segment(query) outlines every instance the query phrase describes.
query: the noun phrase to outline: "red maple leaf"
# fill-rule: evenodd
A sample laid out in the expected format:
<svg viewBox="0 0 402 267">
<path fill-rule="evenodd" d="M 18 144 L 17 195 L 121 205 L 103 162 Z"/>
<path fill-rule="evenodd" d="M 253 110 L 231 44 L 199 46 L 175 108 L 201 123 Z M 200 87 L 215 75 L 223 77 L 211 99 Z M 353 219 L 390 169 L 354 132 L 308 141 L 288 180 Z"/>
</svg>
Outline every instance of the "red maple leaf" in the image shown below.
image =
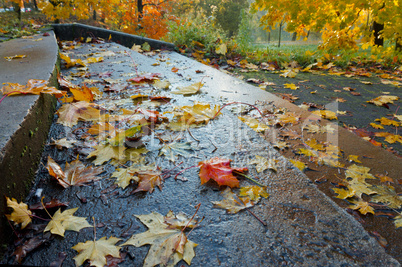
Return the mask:
<svg viewBox="0 0 402 267">
<path fill-rule="evenodd" d="M 241 172 L 245 172 L 249 170 L 246 168 L 230 168 L 230 161 L 232 160 L 227 159 L 223 159 L 216 157 L 205 161 L 199 162 L 198 166 L 200 166 L 200 171 L 199 175 L 201 180 L 201 185 L 207 182 L 211 179 L 215 180 L 219 185 L 226 185 L 230 187 L 239 187 L 239 182 L 232 172 L 234 171 Z"/>
</svg>

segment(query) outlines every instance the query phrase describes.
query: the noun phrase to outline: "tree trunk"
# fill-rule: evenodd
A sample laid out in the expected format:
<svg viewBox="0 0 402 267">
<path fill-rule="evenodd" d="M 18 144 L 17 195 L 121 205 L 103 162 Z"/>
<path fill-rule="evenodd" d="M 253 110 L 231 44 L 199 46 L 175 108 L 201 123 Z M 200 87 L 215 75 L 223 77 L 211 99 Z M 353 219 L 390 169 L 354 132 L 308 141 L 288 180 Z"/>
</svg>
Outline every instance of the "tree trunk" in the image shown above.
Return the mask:
<svg viewBox="0 0 402 267">
<path fill-rule="evenodd" d="M 396 40 L 395 45 L 395 51 L 400 52 L 402 52 L 402 38 L 398 37 Z"/>
<path fill-rule="evenodd" d="M 93 20 L 96 21 L 97 20 L 97 16 L 96 9 L 93 9 Z"/>
<path fill-rule="evenodd" d="M 34 8 L 36 11 L 39 11 L 37 4 L 37 1 L 35 0 L 33 0 Z"/>
<path fill-rule="evenodd" d="M 380 33 L 384 28 L 384 24 L 377 23 L 376 21 L 373 22 L 374 38 L 374 44 L 378 46 L 383 46 L 384 42 L 384 40 L 381 36 L 381 33 Z"/>
<path fill-rule="evenodd" d="M 297 37 L 297 32 L 293 32 L 292 37 L 292 41 L 296 41 Z"/>
<path fill-rule="evenodd" d="M 137 0 L 137 8 L 139 16 L 138 16 L 140 20 L 142 18 L 144 5 L 143 6 L 143 1 L 141 0 Z"/>
<path fill-rule="evenodd" d="M 281 43 L 281 39 L 282 25 L 282 21 L 280 24 L 279 30 L 279 34 L 278 47 L 280 47 Z"/>
</svg>

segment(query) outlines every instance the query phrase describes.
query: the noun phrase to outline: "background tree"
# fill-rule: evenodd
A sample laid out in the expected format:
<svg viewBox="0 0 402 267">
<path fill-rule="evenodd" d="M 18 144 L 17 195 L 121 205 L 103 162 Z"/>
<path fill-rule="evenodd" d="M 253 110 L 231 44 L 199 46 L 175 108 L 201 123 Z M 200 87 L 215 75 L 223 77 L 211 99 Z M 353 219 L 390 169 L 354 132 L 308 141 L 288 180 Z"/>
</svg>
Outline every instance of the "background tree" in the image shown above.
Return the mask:
<svg viewBox="0 0 402 267">
<path fill-rule="evenodd" d="M 374 0 L 370 1 L 354 0 L 319 0 L 315 1 L 299 0 L 256 0 L 252 5 L 253 11 L 265 11 L 266 13 L 261 20 L 261 24 L 268 30 L 270 26 L 274 27 L 283 20 L 286 22 L 286 31 L 291 32 L 297 32 L 298 36 L 306 36 L 309 31 L 317 31 L 322 33 L 324 47 L 338 49 L 344 48 L 351 49 L 357 49 L 357 42 L 361 37 L 363 42 L 370 42 L 374 44 L 374 40 L 382 38 L 398 41 L 402 32 L 402 19 L 401 14 L 402 0 Z M 373 33 L 374 27 L 374 23 L 384 25 L 384 29 L 382 30 L 376 26 L 376 39 Z"/>
</svg>

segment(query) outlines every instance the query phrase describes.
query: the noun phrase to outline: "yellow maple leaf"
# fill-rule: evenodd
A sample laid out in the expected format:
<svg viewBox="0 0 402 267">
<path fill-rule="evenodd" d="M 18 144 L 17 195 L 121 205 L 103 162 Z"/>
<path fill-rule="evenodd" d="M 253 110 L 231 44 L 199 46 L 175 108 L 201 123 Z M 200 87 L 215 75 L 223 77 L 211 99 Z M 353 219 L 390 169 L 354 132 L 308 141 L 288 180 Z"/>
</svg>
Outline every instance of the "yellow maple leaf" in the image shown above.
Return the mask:
<svg viewBox="0 0 402 267">
<path fill-rule="evenodd" d="M 384 129 L 384 127 L 375 123 L 370 123 L 370 126 L 376 129 Z"/>
<path fill-rule="evenodd" d="M 89 260 L 91 266 L 101 267 L 105 266 L 107 262 L 106 257 L 108 255 L 118 258 L 120 258 L 120 254 L 119 251 L 121 247 L 114 245 L 121 240 L 113 236 L 108 239 L 106 237 L 102 237 L 101 239 L 93 241 L 87 241 L 84 243 L 79 243 L 72 248 L 76 250 L 79 254 L 73 258 L 76 262 L 76 266 L 80 266 L 87 260 Z"/>
<path fill-rule="evenodd" d="M 335 112 L 328 110 L 314 110 L 316 111 L 312 111 L 312 113 L 317 115 L 325 119 L 332 120 L 337 120 L 337 117 Z"/>
<path fill-rule="evenodd" d="M 371 103 L 377 106 L 382 106 L 386 104 L 392 104 L 400 98 L 396 96 L 384 95 L 383 95 L 376 98 L 370 100 L 365 102 Z"/>
<path fill-rule="evenodd" d="M 345 199 L 353 197 L 355 195 L 356 191 L 350 188 L 347 188 L 347 190 L 342 188 L 332 188 L 333 191 L 337 194 L 336 198 L 343 199 Z"/>
<path fill-rule="evenodd" d="M 197 245 L 197 244 L 189 240 L 184 233 L 184 229 L 192 228 L 195 224 L 183 214 L 179 216 L 179 220 L 168 213 L 167 217 L 155 212 L 145 215 L 135 215 L 139 220 L 148 227 L 148 231 L 134 235 L 126 242 L 121 246 L 133 245 L 131 246 L 139 247 L 145 245 L 151 245 L 151 246 L 145 259 L 143 266 L 166 266 L 169 262 L 169 265 L 174 266 L 181 260 L 184 260 L 189 266 L 195 254 L 194 249 Z M 173 222 L 173 225 L 168 223 Z"/>
<path fill-rule="evenodd" d="M 188 86 L 182 87 L 177 87 L 177 90 L 175 91 L 170 92 L 174 94 L 189 95 L 196 94 L 203 86 L 204 85 L 200 82 L 197 82 L 193 84 Z"/>
<path fill-rule="evenodd" d="M 84 121 L 99 121 L 101 118 L 101 114 L 99 109 L 95 108 L 96 105 L 89 103 L 85 101 L 79 101 L 81 102 L 72 103 L 63 105 L 57 112 L 59 116 L 57 123 L 61 124 L 65 126 L 71 127 L 77 124 L 79 120 Z"/>
<path fill-rule="evenodd" d="M 22 85 L 17 83 L 4 83 L 4 85 L 1 89 L 2 94 L 8 96 L 22 94 L 31 94 L 40 95 L 41 93 L 52 94 L 58 98 L 59 98 L 66 95 L 66 93 L 67 92 L 58 90 L 54 87 L 49 87 L 47 86 L 48 82 L 44 80 L 29 79 L 26 85 Z"/>
<path fill-rule="evenodd" d="M 269 129 L 269 126 L 265 125 L 267 124 L 262 123 L 256 119 L 248 116 L 238 117 L 238 118 L 247 125 L 251 128 L 256 132 L 263 132 L 268 129 Z"/>
<path fill-rule="evenodd" d="M 358 210 L 361 214 L 365 215 L 368 213 L 374 214 L 375 213 L 373 208 L 369 205 L 369 203 L 362 200 L 349 200 L 350 202 L 354 204 L 355 205 L 351 205 L 348 207 L 354 210 Z"/>
<path fill-rule="evenodd" d="M 383 117 L 381 119 L 377 119 L 374 121 L 379 121 L 382 125 L 389 126 L 394 126 L 396 127 L 400 126 L 400 123 L 394 120 L 391 120 L 387 118 Z"/>
<path fill-rule="evenodd" d="M 256 164 L 256 169 L 258 173 L 260 173 L 267 169 L 270 169 L 276 172 L 277 171 L 277 167 L 276 164 L 277 160 L 271 158 L 269 159 L 266 158 L 258 155 L 255 155 L 255 159 L 252 160 L 248 163 L 251 164 Z"/>
<path fill-rule="evenodd" d="M 399 216 L 394 217 L 394 223 L 396 228 L 402 227 L 402 215 L 397 215 Z"/>
<path fill-rule="evenodd" d="M 349 154 L 348 159 L 349 162 L 362 163 L 358 158 L 360 156 L 356 155 L 350 155 Z"/>
<path fill-rule="evenodd" d="M 21 223 L 21 229 L 23 229 L 32 221 L 31 218 L 32 212 L 28 209 L 28 205 L 22 202 L 20 203 L 15 199 L 6 197 L 7 202 L 7 206 L 13 209 L 13 212 L 9 215 L 6 214 L 7 219 L 16 223 Z"/>
<path fill-rule="evenodd" d="M 217 54 L 226 55 L 227 51 L 227 45 L 224 43 L 220 44 L 219 46 L 217 46 L 215 51 Z"/>
<path fill-rule="evenodd" d="M 289 83 L 286 83 L 284 84 L 285 88 L 288 88 L 292 90 L 296 90 L 299 89 L 299 86 L 297 86 L 293 83 L 287 84 Z"/>
<path fill-rule="evenodd" d="M 266 188 L 258 186 L 247 186 L 245 187 L 241 187 L 240 189 L 239 196 L 244 197 L 246 196 L 250 198 L 250 200 L 256 202 L 254 203 L 258 203 L 261 197 L 267 198 L 270 195 L 266 192 Z"/>
<path fill-rule="evenodd" d="M 77 231 L 77 232 L 84 228 L 88 227 L 92 227 L 91 226 L 86 220 L 84 217 L 80 217 L 74 216 L 72 215 L 77 211 L 78 207 L 76 208 L 70 209 L 63 211 L 65 212 L 60 212 L 60 208 L 53 216 L 52 219 L 48 224 L 45 229 L 44 232 L 49 231 L 53 234 L 59 235 L 64 237 L 64 234 L 66 230 Z"/>
<path fill-rule="evenodd" d="M 303 171 L 307 168 L 306 164 L 302 162 L 297 160 L 289 159 L 290 162 L 297 168 L 302 171 Z"/>
<path fill-rule="evenodd" d="M 299 70 L 297 69 L 286 69 L 288 70 L 284 70 L 282 74 L 279 75 L 286 78 L 292 78 L 296 77 L 297 74 Z"/>
<path fill-rule="evenodd" d="M 96 158 L 93 162 L 94 165 L 100 165 L 107 161 L 111 159 L 120 160 L 126 157 L 124 153 L 125 147 L 119 146 L 113 146 L 108 144 L 104 145 L 101 144 L 95 147 L 96 150 L 91 152 L 87 157 L 87 158 L 96 157 Z"/>
</svg>

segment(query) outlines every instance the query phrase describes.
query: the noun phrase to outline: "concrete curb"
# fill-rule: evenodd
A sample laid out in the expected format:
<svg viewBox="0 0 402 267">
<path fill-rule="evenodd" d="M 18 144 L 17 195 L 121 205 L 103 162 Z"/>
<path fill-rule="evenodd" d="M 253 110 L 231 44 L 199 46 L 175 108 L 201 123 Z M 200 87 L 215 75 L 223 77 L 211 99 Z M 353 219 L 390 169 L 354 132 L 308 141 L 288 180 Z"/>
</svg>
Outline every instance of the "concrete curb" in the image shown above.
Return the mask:
<svg viewBox="0 0 402 267">
<path fill-rule="evenodd" d="M 41 158 L 44 145 L 47 140 L 55 109 L 56 99 L 50 95 L 43 94 L 39 95 L 27 95 L 6 97 L 0 105 L 0 114 L 2 121 L 0 128 L 0 213 L 4 215 L 7 210 L 5 196 L 15 198 L 19 201 L 23 200 L 31 187 L 34 176 Z M 16 39 L 0 44 L 0 86 L 7 82 L 25 84 L 30 79 L 40 79 L 49 81 L 49 85 L 57 87 L 57 77 L 58 47 L 54 34 L 50 32 L 50 36 L 43 37 L 38 35 L 31 39 Z M 10 241 L 9 227 L 6 218 L 2 216 L 0 224 L 0 244 Z M 4 60 L 4 56 L 12 56 L 16 54 L 24 54 L 27 58 L 9 61 Z"/>
<path fill-rule="evenodd" d="M 94 36 L 98 37 L 118 43 L 126 47 L 131 48 L 134 44 L 141 45 L 146 42 L 154 49 L 159 49 L 174 50 L 176 45 L 166 42 L 152 39 L 135 35 L 120 32 L 87 25 L 76 23 L 72 24 L 53 24 L 51 25 L 57 37 L 64 40 L 73 40 L 76 38 L 85 38 Z"/>
</svg>

